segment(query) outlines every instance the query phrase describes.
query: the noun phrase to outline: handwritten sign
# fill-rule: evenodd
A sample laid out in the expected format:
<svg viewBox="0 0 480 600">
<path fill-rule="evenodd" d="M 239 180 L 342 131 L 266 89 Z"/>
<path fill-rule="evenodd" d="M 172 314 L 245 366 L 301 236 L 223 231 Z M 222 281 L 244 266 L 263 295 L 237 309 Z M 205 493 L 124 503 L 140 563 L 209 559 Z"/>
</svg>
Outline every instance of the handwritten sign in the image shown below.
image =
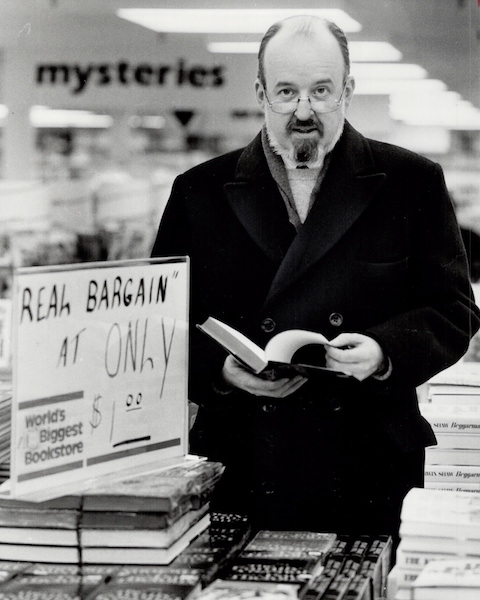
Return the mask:
<svg viewBox="0 0 480 600">
<path fill-rule="evenodd" d="M 187 450 L 188 263 L 185 258 L 100 263 L 20 269 L 15 276 L 13 334 L 14 345 L 11 478 L 10 483 L 13 496 L 82 480 L 118 470 L 185 455 Z"/>
</svg>

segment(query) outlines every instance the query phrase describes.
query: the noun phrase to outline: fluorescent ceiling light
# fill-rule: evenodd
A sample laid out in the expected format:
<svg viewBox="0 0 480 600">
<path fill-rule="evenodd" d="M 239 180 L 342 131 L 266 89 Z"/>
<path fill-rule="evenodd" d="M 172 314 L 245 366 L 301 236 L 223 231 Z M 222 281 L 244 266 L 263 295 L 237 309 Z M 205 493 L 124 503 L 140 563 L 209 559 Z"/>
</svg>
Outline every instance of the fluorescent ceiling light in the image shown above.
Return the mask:
<svg viewBox="0 0 480 600">
<path fill-rule="evenodd" d="M 116 11 L 119 17 L 135 23 L 157 32 L 184 33 L 263 33 L 276 21 L 294 15 L 308 14 L 325 18 L 334 22 L 346 32 L 357 32 L 361 30 L 361 25 L 343 10 L 335 9 L 290 8 L 280 9 L 147 9 L 126 8 Z"/>
<path fill-rule="evenodd" d="M 351 41 L 349 44 L 351 62 L 394 62 L 399 61 L 403 58 L 401 52 L 388 42 L 378 41 Z"/>
<path fill-rule="evenodd" d="M 443 114 L 427 114 L 411 115 L 401 120 L 406 124 L 413 126 L 437 126 L 444 127 L 451 130 L 480 130 L 480 113 L 474 114 Z"/>
<path fill-rule="evenodd" d="M 106 115 L 96 114 L 90 111 L 78 110 L 56 110 L 41 106 L 33 106 L 30 111 L 30 121 L 33 126 L 39 128 L 65 128 L 69 127 L 82 128 L 107 128 L 111 126 L 113 122 L 112 116 Z"/>
<path fill-rule="evenodd" d="M 420 96 L 393 95 L 390 100 L 390 115 L 393 119 L 405 122 L 410 125 L 418 125 L 441 126 L 451 129 L 480 129 L 480 111 L 469 102 L 462 99 L 459 93 L 448 91 L 432 95 L 428 98 Z"/>
<path fill-rule="evenodd" d="M 237 42 L 233 41 L 231 42 L 208 42 L 207 47 L 208 51 L 212 53 L 235 54 L 258 54 L 260 42 Z"/>
<path fill-rule="evenodd" d="M 9 110 L 8 112 L 8 108 L 6 105 L 0 104 L 0 119 L 3 119 L 7 117 Z"/>
<path fill-rule="evenodd" d="M 460 108 L 465 108 L 472 105 L 462 100 L 461 96 L 457 92 L 449 91 L 445 91 L 427 95 L 419 95 L 408 93 L 393 94 L 390 99 L 390 106 L 391 110 L 401 112 L 405 110 L 410 110 L 413 104 L 416 111 L 421 110 L 440 110 Z"/>
<path fill-rule="evenodd" d="M 393 46 L 387 42 L 371 42 L 351 41 L 349 44 L 351 62 L 388 61 L 400 61 L 403 55 Z M 231 53 L 238 54 L 236 53 L 258 54 L 260 42 L 224 41 L 220 42 L 211 42 L 207 44 L 208 51 L 214 53 L 222 53 L 226 54 Z"/>
<path fill-rule="evenodd" d="M 351 74 L 360 79 L 422 79 L 427 77 L 427 71 L 419 65 L 414 64 L 394 63 L 353 63 L 351 66 Z"/>
<path fill-rule="evenodd" d="M 426 79 L 405 80 L 403 79 L 363 79 L 357 78 L 355 85 L 355 95 L 387 95 L 400 93 L 407 94 L 415 99 L 421 95 L 428 95 L 438 93 L 447 89 L 446 84 L 440 80 Z"/>
</svg>

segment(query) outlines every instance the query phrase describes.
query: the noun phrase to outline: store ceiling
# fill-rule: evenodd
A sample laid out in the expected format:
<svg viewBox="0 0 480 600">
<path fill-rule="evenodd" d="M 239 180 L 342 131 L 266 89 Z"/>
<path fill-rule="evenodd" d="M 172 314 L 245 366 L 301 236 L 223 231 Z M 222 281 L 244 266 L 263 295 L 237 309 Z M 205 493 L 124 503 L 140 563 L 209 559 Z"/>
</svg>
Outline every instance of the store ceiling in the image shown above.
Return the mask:
<svg viewBox="0 0 480 600">
<path fill-rule="evenodd" d="M 100 43 L 108 43 L 109 30 L 122 29 L 128 41 L 128 32 L 140 26 L 119 19 L 115 13 L 116 9 L 133 7 L 158 8 L 292 8 L 340 8 L 362 24 L 362 31 L 348 35 L 350 40 L 379 40 L 391 42 L 403 55 L 402 62 L 419 64 L 426 69 L 430 78 L 439 79 L 445 82 L 449 89 L 457 92 L 480 108 L 480 0 L 305 0 L 301 2 L 290 0 L 242 0 L 241 4 L 224 0 L 213 0 L 206 2 L 195 0 L 158 0 L 138 1 L 118 0 L 0 0 L 0 48 L 21 43 L 22 32 L 38 29 L 49 33 L 43 37 L 46 44 L 60 46 L 78 38 L 78 29 L 84 29 L 86 35 Z M 255 40 L 260 36 L 244 35 L 245 40 Z M 145 29 L 145 36 L 154 34 Z M 183 34 L 167 34 L 173 36 Z"/>
</svg>

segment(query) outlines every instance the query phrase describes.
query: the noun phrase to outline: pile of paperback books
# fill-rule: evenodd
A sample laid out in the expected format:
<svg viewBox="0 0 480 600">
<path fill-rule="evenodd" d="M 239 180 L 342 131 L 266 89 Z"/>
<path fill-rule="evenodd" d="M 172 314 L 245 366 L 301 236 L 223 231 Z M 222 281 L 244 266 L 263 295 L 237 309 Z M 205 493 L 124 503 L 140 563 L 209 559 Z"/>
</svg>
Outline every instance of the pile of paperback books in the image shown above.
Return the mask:
<svg viewBox="0 0 480 600">
<path fill-rule="evenodd" d="M 425 567 L 432 562 L 465 559 L 478 562 L 480 555 L 480 523 L 478 517 L 480 513 L 480 495 L 476 492 L 412 488 L 405 498 L 402 507 L 400 533 L 401 540 L 397 550 L 396 564 L 389 577 L 389 599 L 402 600 L 411 600 L 414 587 Z"/>
<path fill-rule="evenodd" d="M 0 496 L 0 559 L 72 564 L 168 564 L 197 536 L 207 528 L 210 522 L 209 499 L 223 471 L 223 466 L 219 463 L 203 460 L 185 458 L 181 464 L 165 470 L 154 470 L 132 477 L 111 479 L 79 495 L 64 496 L 40 503 L 29 502 Z"/>
</svg>

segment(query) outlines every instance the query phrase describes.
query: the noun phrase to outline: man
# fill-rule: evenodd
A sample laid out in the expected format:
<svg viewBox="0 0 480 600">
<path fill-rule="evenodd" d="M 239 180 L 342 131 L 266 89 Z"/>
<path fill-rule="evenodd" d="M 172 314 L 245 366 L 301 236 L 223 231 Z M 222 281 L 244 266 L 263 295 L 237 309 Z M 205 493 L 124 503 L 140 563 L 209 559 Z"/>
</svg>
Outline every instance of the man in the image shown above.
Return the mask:
<svg viewBox="0 0 480 600">
<path fill-rule="evenodd" d="M 249 513 L 257 526 L 357 533 L 397 533 L 402 499 L 411 487 L 423 485 L 424 447 L 436 443 L 429 425 L 420 417 L 414 388 L 461 357 L 479 324 L 479 314 L 472 300 L 464 251 L 439 166 L 408 151 L 364 138 L 344 120 L 354 89 L 345 37 L 334 24 L 303 15 L 278 23 L 267 32 L 260 48 L 256 97 L 265 114 L 265 127 L 249 146 L 200 165 L 176 179 L 152 254 L 191 256 L 191 320 L 190 399 L 200 407 L 191 435 L 191 451 L 223 462 L 227 468 L 216 495 L 215 508 Z M 326 349 L 326 364 L 352 377 L 281 377 L 273 381 L 251 373 L 194 327 L 211 315 L 229 324 L 263 347 L 274 334 L 287 329 L 298 328 L 322 332 L 332 343 Z"/>
</svg>

